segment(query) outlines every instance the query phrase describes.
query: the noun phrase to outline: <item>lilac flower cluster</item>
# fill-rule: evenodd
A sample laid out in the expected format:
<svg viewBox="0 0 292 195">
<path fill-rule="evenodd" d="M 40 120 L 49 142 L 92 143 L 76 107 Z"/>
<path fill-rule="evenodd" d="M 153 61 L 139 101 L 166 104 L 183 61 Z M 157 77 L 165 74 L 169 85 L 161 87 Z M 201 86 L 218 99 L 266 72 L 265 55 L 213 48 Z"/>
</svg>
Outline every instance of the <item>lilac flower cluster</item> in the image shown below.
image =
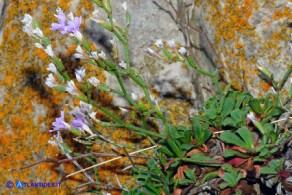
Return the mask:
<svg viewBox="0 0 292 195">
<path fill-rule="evenodd" d="M 85 103 L 81 101 L 80 103 L 80 107 L 75 107 L 74 112 L 73 110 L 72 114 L 75 118 L 75 119 L 71 121 L 71 126 L 69 123 L 65 122 L 64 113 L 64 111 L 61 111 L 61 115 L 60 117 L 55 119 L 55 122 L 52 123 L 53 127 L 53 130 L 50 130 L 50 132 L 53 132 L 61 130 L 69 130 L 72 128 L 74 128 L 78 130 L 82 133 L 88 132 L 87 133 L 91 135 L 93 134 L 93 133 L 90 128 L 91 124 L 90 114 L 92 111 L 92 106 L 89 104 Z"/>
<path fill-rule="evenodd" d="M 82 36 L 79 30 L 81 23 L 82 19 L 81 15 L 80 17 L 74 17 L 73 13 L 70 12 L 68 15 L 69 20 L 67 22 L 67 17 L 66 15 L 61 8 L 57 8 L 56 10 L 57 14 L 55 14 L 55 16 L 58 20 L 58 23 L 52 23 L 51 28 L 51 30 L 55 31 L 59 31 L 63 34 L 66 34 L 73 33 L 71 34 L 80 40 L 82 39 Z"/>
</svg>

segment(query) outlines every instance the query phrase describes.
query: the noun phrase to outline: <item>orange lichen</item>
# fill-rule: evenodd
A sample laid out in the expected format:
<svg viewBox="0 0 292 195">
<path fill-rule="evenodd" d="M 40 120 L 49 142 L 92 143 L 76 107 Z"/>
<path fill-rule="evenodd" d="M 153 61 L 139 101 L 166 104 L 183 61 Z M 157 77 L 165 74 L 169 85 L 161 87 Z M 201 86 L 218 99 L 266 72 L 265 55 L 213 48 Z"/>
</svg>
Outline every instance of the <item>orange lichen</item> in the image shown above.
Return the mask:
<svg viewBox="0 0 292 195">
<path fill-rule="evenodd" d="M 244 47 L 244 44 L 239 42 L 237 42 L 234 47 L 237 49 L 240 49 Z"/>
<path fill-rule="evenodd" d="M 289 30 L 286 25 L 282 25 L 284 20 L 292 17 L 291 11 L 289 8 L 280 6 L 271 11 L 272 17 L 268 18 L 262 18 L 262 23 L 267 27 L 262 29 L 262 34 L 258 34 L 258 31 L 255 31 L 256 27 L 252 26 L 250 22 L 254 20 L 257 16 L 253 16 L 258 10 L 259 5 L 258 1 L 248 0 L 241 1 L 237 0 L 228 0 L 224 2 L 215 0 L 211 2 L 207 2 L 197 5 L 203 5 L 206 10 L 211 14 L 206 15 L 206 20 L 210 22 L 210 26 L 214 27 L 215 31 L 214 32 L 215 40 L 213 45 L 216 50 L 221 52 L 221 56 L 225 56 L 229 60 L 224 60 L 224 64 L 229 71 L 224 70 L 223 74 L 230 78 L 234 89 L 243 89 L 243 82 L 247 84 L 250 87 L 259 89 L 257 95 L 262 96 L 269 87 L 266 83 L 258 77 L 259 73 L 257 70 L 257 61 L 262 57 L 267 57 L 270 64 L 274 64 L 280 60 L 282 56 L 278 54 L 283 51 L 282 45 L 278 44 L 280 42 L 289 40 Z M 251 48 L 245 48 L 246 42 L 253 47 L 257 47 L 257 52 L 246 57 L 246 50 Z M 274 7 L 275 2 L 269 1 L 260 9 L 265 9 L 265 6 Z M 281 24 L 279 27 L 271 29 L 270 27 L 272 23 L 274 24 Z M 271 35 L 267 38 L 262 36 L 263 35 Z M 240 79 L 234 79 L 233 77 L 236 77 Z"/>
</svg>

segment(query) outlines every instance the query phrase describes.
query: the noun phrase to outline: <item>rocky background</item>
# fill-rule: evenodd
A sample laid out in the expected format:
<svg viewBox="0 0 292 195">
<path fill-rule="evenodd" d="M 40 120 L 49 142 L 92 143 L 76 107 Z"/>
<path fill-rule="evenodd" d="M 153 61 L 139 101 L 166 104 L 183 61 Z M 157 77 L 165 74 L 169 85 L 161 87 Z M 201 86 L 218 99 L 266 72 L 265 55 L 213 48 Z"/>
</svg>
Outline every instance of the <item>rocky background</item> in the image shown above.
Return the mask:
<svg viewBox="0 0 292 195">
<path fill-rule="evenodd" d="M 168 111 L 169 116 L 178 124 L 187 122 L 188 113 L 194 113 L 213 90 L 209 80 L 202 77 L 180 64 L 165 64 L 153 58 L 144 51 L 158 39 L 168 40 L 172 39 L 190 49 L 199 66 L 207 70 L 212 71 L 218 69 L 222 72 L 221 80 L 232 83 L 232 88 L 240 90 L 250 90 L 254 96 L 260 96 L 270 89 L 270 85 L 260 80 L 257 69 L 258 60 L 261 60 L 264 66 L 272 71 L 276 79 L 280 79 L 291 60 L 288 43 L 290 39 L 292 12 L 286 5 L 287 1 L 267 0 L 212 0 L 208 1 L 200 0 L 173 0 L 173 5 L 168 4 L 165 0 L 131 0 L 127 1 L 132 16 L 131 34 L 129 38 L 133 66 L 142 69 L 143 75 L 149 86 L 156 94 L 159 101 Z M 76 169 L 69 163 L 57 167 L 53 164 L 43 164 L 18 172 L 10 172 L 9 169 L 27 165 L 42 159 L 46 156 L 55 157 L 58 151 L 49 145 L 48 141 L 51 135 L 48 131 L 54 118 L 59 116 L 60 110 L 71 100 L 53 91 L 43 84 L 47 74 L 46 68 L 50 61 L 43 51 L 34 47 L 32 39 L 22 32 L 22 25 L 21 21 L 25 13 L 33 15 L 40 23 L 44 33 L 50 37 L 59 55 L 68 67 L 74 68 L 79 62 L 69 56 L 74 53 L 75 46 L 68 41 L 64 41 L 64 36 L 50 31 L 50 25 L 55 19 L 53 14 L 58 6 L 67 12 L 71 11 L 78 15 L 82 15 L 84 19 L 83 31 L 94 44 L 94 47 L 109 51 L 109 41 L 112 36 L 90 22 L 89 15 L 94 9 L 89 0 L 0 0 L 0 133 L 0 193 L 11 194 L 19 191 L 19 189 L 8 189 L 5 185 L 7 181 L 53 182 L 59 180 L 63 174 L 71 172 Z M 62 183 L 60 188 L 36 189 L 38 188 L 22 189 L 24 193 L 56 193 L 61 194 L 73 190 L 76 182 L 83 179 L 83 175 L 78 175 L 72 179 Z M 124 11 L 121 6 L 122 0 L 112 1 L 117 21 L 123 21 Z M 115 139 L 126 139 L 129 135 L 120 130 L 112 130 L 108 132 Z M 107 103 L 123 104 L 119 99 L 106 96 L 102 99 Z M 99 78 L 111 84 L 115 82 L 99 71 Z M 101 173 L 105 175 L 114 175 L 113 170 L 102 168 Z M 105 177 L 102 181 L 116 185 L 115 180 Z M 120 175 L 121 182 L 127 182 L 129 175 Z M 139 93 L 135 87 L 129 85 L 129 90 Z M 123 167 L 123 162 L 117 162 L 116 167 Z"/>
</svg>

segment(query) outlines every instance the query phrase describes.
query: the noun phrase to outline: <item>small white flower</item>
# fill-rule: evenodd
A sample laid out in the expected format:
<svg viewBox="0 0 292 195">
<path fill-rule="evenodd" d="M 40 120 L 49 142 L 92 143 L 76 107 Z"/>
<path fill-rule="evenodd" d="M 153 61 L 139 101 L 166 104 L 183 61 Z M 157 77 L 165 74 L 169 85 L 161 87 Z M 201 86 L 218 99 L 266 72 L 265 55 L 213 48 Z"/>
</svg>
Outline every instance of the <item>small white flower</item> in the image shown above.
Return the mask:
<svg viewBox="0 0 292 195">
<path fill-rule="evenodd" d="M 93 51 L 95 52 L 90 52 L 91 55 L 90 56 L 92 59 L 97 60 L 98 60 L 99 57 L 98 56 L 97 51 Z"/>
<path fill-rule="evenodd" d="M 120 107 L 119 108 L 122 112 L 126 113 L 130 112 L 130 110 Z"/>
<path fill-rule="evenodd" d="M 22 30 L 30 36 L 33 36 L 34 32 L 33 31 L 33 25 L 32 27 L 33 20 L 32 16 L 28 15 L 30 14 L 25 14 L 24 18 L 20 21 L 25 25 L 22 27 Z"/>
<path fill-rule="evenodd" d="M 55 65 L 52 63 L 51 62 L 48 66 L 47 70 L 51 72 L 56 74 L 57 73 L 57 69 Z"/>
<path fill-rule="evenodd" d="M 26 25 L 31 25 L 32 24 L 32 20 L 33 20 L 32 16 L 28 15 L 30 14 L 25 14 L 23 20 L 21 20 L 22 23 Z"/>
<path fill-rule="evenodd" d="M 85 53 L 84 52 L 80 45 L 79 44 L 76 48 L 76 51 L 81 54 Z"/>
<path fill-rule="evenodd" d="M 157 53 L 155 51 L 150 48 L 147 48 L 147 50 L 151 55 L 155 55 Z"/>
<path fill-rule="evenodd" d="M 43 49 L 43 46 L 39 43 L 35 43 L 35 46 L 38 48 Z"/>
<path fill-rule="evenodd" d="M 156 41 L 155 44 L 158 48 L 162 49 L 164 46 L 164 45 L 161 39 L 160 39 Z"/>
<path fill-rule="evenodd" d="M 51 88 L 58 86 L 58 84 L 54 77 L 52 73 L 50 73 L 46 79 L 45 84 Z"/>
<path fill-rule="evenodd" d="M 127 11 L 128 7 L 127 9 L 127 4 L 128 3 L 124 2 L 123 1 L 122 6 L 125 11 Z"/>
<path fill-rule="evenodd" d="M 104 52 L 102 51 L 97 55 L 104 60 L 106 59 L 106 56 Z"/>
<path fill-rule="evenodd" d="M 81 108 L 89 113 L 90 113 L 90 112 L 92 109 L 92 105 L 84 102 L 82 101 L 80 101 L 80 108 Z"/>
<path fill-rule="evenodd" d="M 85 77 L 85 70 L 86 72 L 85 68 L 82 67 L 82 68 L 75 70 L 76 80 L 77 78 L 78 82 L 82 82 L 84 77 Z"/>
<path fill-rule="evenodd" d="M 43 38 L 43 33 L 41 29 L 37 28 L 35 28 L 32 32 L 38 36 L 39 38 Z"/>
<path fill-rule="evenodd" d="M 290 8 L 291 10 L 292 8 L 292 2 L 287 2 L 286 6 Z"/>
<path fill-rule="evenodd" d="M 75 58 L 84 59 L 85 58 L 83 49 L 82 49 L 80 45 L 79 44 L 76 48 L 76 52 L 78 52 L 73 55 Z"/>
<path fill-rule="evenodd" d="M 51 57 L 55 56 L 54 55 L 51 45 L 48 45 L 44 51 Z"/>
<path fill-rule="evenodd" d="M 167 41 L 167 43 L 169 46 L 170 47 L 174 49 L 176 48 L 176 45 L 174 39 L 170 39 L 172 40 Z"/>
<path fill-rule="evenodd" d="M 72 80 L 68 82 L 66 87 L 66 91 L 70 93 L 72 95 L 76 95 L 76 96 L 80 94 L 80 92 L 76 87 L 73 80 Z"/>
<path fill-rule="evenodd" d="M 76 58 L 80 59 L 84 59 L 85 58 L 82 54 L 78 53 L 75 53 L 73 56 Z"/>
<path fill-rule="evenodd" d="M 99 24 L 101 24 L 105 22 L 104 18 L 100 15 L 98 10 L 96 10 L 92 13 L 93 17 L 92 19 L 91 17 L 92 20 Z"/>
<path fill-rule="evenodd" d="M 147 48 L 147 50 L 149 54 L 161 59 L 163 59 L 163 57 L 161 56 L 155 51 L 150 48 Z"/>
<path fill-rule="evenodd" d="M 96 117 L 95 117 L 97 113 L 98 112 L 92 112 L 89 114 L 90 118 L 93 118 L 91 119 L 96 120 Z"/>
<path fill-rule="evenodd" d="M 178 51 L 180 54 L 186 57 L 187 57 L 188 54 L 185 48 L 184 47 L 180 47 L 180 49 Z"/>
<path fill-rule="evenodd" d="M 97 87 L 100 83 L 99 79 L 98 79 L 95 77 L 90 77 L 88 80 L 89 83 L 95 87 Z"/>
<path fill-rule="evenodd" d="M 121 68 L 126 69 L 127 68 L 127 64 L 123 61 L 122 61 L 118 64 Z"/>
<path fill-rule="evenodd" d="M 251 113 L 247 114 L 247 116 L 252 122 L 256 122 L 257 120 L 253 112 L 249 112 Z"/>
<path fill-rule="evenodd" d="M 23 26 L 22 28 L 23 32 L 24 32 L 30 36 L 33 36 L 33 29 L 29 26 L 25 25 L 27 26 Z"/>
<path fill-rule="evenodd" d="M 138 96 L 134 93 L 131 93 L 131 98 L 135 101 L 139 100 L 138 99 Z"/>
<path fill-rule="evenodd" d="M 74 37 L 78 39 L 80 41 L 82 41 L 83 36 L 80 31 L 75 31 L 77 32 L 71 33 L 69 35 Z"/>
<path fill-rule="evenodd" d="M 88 126 L 88 124 L 87 126 L 84 122 L 84 124 L 82 124 L 81 130 L 85 131 L 91 135 L 93 135 L 94 134 Z"/>
</svg>

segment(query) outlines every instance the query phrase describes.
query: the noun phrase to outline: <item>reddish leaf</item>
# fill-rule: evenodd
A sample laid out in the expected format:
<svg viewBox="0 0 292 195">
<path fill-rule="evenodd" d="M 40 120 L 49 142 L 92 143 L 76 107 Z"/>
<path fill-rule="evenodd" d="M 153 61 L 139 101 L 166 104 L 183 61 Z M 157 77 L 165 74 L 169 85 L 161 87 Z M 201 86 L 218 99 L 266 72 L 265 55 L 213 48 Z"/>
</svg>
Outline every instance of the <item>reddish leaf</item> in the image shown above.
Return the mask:
<svg viewBox="0 0 292 195">
<path fill-rule="evenodd" d="M 234 158 L 233 158 L 226 163 L 233 165 L 234 167 L 238 167 L 239 166 L 247 161 L 247 159 L 236 157 Z"/>
<path fill-rule="evenodd" d="M 260 172 L 261 166 L 259 165 L 254 165 L 256 173 L 256 178 L 259 178 L 260 176 Z"/>
<path fill-rule="evenodd" d="M 175 162 L 175 160 L 174 159 L 170 159 L 172 160 L 168 161 L 164 167 L 164 171 L 166 172 L 166 171 L 173 162 Z"/>
<path fill-rule="evenodd" d="M 243 153 L 247 153 L 248 152 L 244 149 L 238 146 L 232 146 L 231 149 L 236 150 Z"/>
<path fill-rule="evenodd" d="M 185 167 L 184 166 L 180 166 L 177 170 L 177 174 L 175 176 L 174 174 L 174 179 L 176 179 L 181 180 L 185 178 L 184 176 L 184 172 L 183 174 Z"/>
<path fill-rule="evenodd" d="M 218 171 L 218 175 L 221 179 L 222 178 L 225 172 L 221 167 Z"/>
<path fill-rule="evenodd" d="M 174 190 L 176 191 L 173 192 L 173 195 L 181 195 L 182 193 L 182 189 L 178 188 Z"/>
<path fill-rule="evenodd" d="M 286 171 L 281 171 L 280 176 L 286 179 L 286 178 L 290 177 L 290 172 Z"/>
<path fill-rule="evenodd" d="M 192 155 L 197 153 L 201 153 L 202 152 L 198 149 L 194 149 L 190 151 L 185 155 L 188 156 L 192 156 Z"/>
</svg>

